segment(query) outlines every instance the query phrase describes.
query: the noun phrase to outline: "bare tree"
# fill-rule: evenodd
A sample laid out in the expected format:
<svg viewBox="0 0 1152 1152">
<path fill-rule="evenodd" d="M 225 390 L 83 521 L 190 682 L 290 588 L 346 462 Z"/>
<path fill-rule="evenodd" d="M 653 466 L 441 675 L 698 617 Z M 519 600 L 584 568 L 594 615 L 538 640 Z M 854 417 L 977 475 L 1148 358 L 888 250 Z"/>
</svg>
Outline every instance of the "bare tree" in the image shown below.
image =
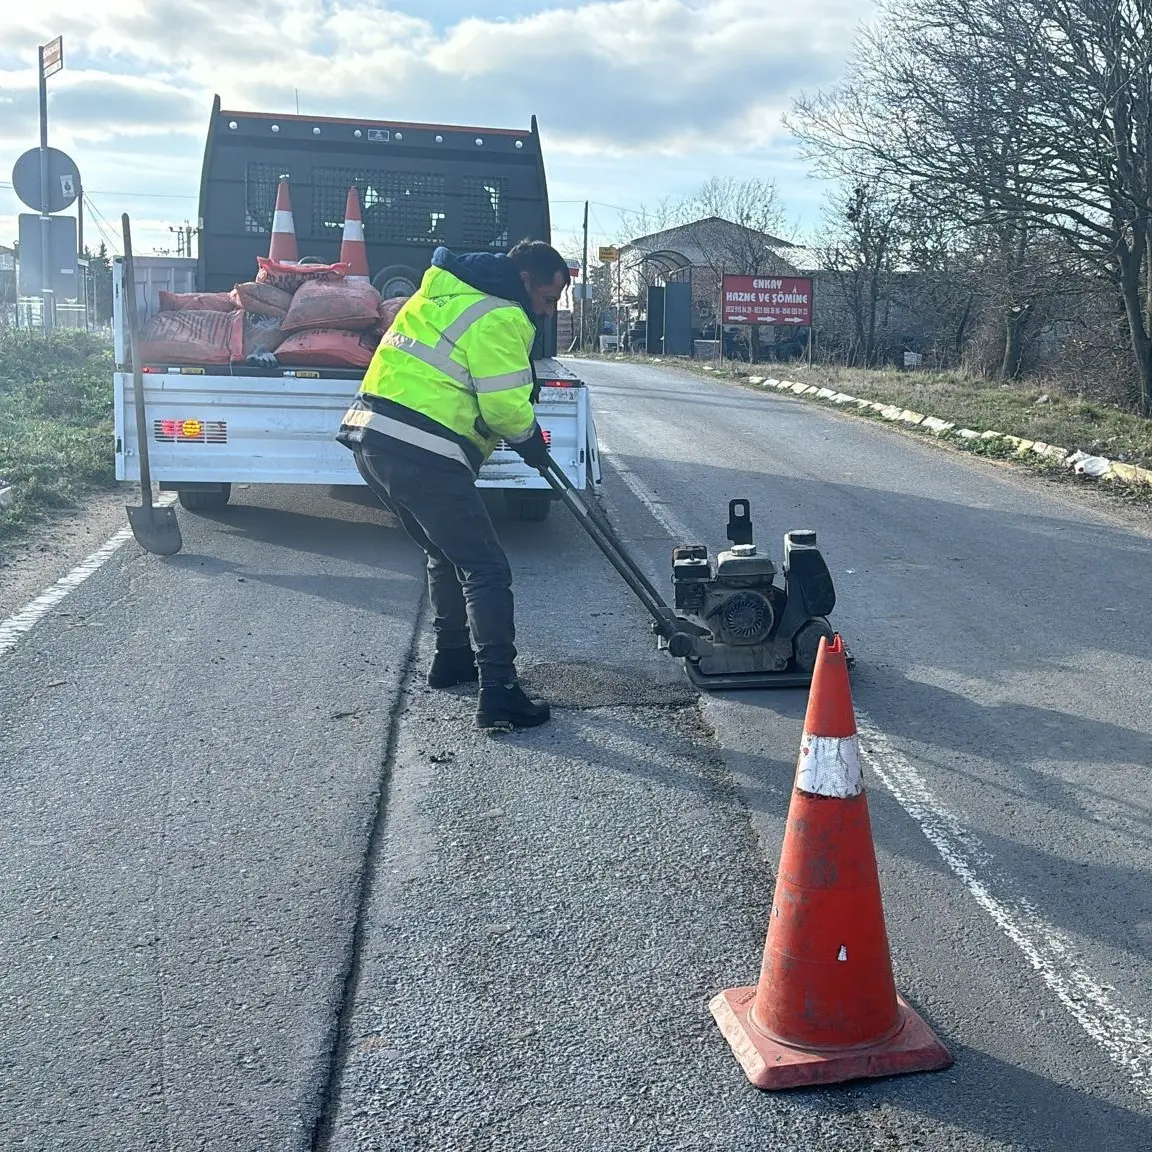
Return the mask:
<svg viewBox="0 0 1152 1152">
<path fill-rule="evenodd" d="M 1053 236 L 1076 255 L 1106 272 L 1123 302 L 1136 377 L 1139 411 L 1152 416 L 1152 14 L 1148 0 L 888 0 L 881 22 L 862 40 L 849 82 L 839 90 L 798 103 L 796 129 L 827 170 L 843 172 L 860 163 L 896 188 L 980 231 L 989 243 L 1002 285 L 1014 289 L 1000 301 L 1004 318 L 1003 374 L 1011 377 L 1018 370 L 1024 335 L 1037 309 L 1027 294 L 1038 244 Z"/>
<path fill-rule="evenodd" d="M 1003 70 L 1003 44 L 1014 40 L 1019 28 L 1013 9 L 992 0 L 890 0 L 880 20 L 863 34 L 855 49 L 849 80 L 838 89 L 796 102 L 793 126 L 824 173 L 851 180 L 866 172 L 871 183 L 895 198 L 916 201 L 924 210 L 970 229 L 967 246 L 984 245 L 986 266 L 1007 284 L 1019 279 L 1016 273 L 1027 265 L 1033 230 L 1030 222 L 1003 207 L 1003 200 L 1029 186 L 1031 173 L 1020 161 L 1018 123 L 1033 111 Z M 1011 292 L 999 305 L 1002 317 L 1001 373 L 1011 377 L 1018 368 L 1023 319 L 1031 314 Z M 979 179 L 957 180 L 957 172 L 979 173 Z"/>
<path fill-rule="evenodd" d="M 683 199 L 677 200 L 671 197 L 664 197 L 651 205 L 641 204 L 636 210 L 620 212 L 620 226 L 623 232 L 633 238 L 651 235 L 688 222 L 691 217 L 684 206 L 689 202 Z"/>
<path fill-rule="evenodd" d="M 903 237 L 901 229 L 906 212 L 904 202 L 889 195 L 876 183 L 862 181 L 832 197 L 825 214 L 826 225 L 818 247 L 826 273 L 823 277 L 826 303 L 821 310 L 834 321 L 825 328 L 825 340 L 840 338 L 846 363 L 853 365 L 873 365 L 883 355 L 877 339 L 882 303 L 890 305 L 892 299 L 894 263 L 898 258 Z M 837 334 L 836 313 L 847 321 L 849 332 Z M 826 301 L 830 290 L 832 300 Z"/>
<path fill-rule="evenodd" d="M 777 270 L 779 259 L 768 246 L 767 239 L 781 239 L 781 232 L 786 230 L 784 210 L 774 182 L 755 178 L 743 179 L 714 177 L 680 206 L 681 215 L 701 221 L 698 233 L 700 243 L 714 272 L 750 275 Z"/>
</svg>

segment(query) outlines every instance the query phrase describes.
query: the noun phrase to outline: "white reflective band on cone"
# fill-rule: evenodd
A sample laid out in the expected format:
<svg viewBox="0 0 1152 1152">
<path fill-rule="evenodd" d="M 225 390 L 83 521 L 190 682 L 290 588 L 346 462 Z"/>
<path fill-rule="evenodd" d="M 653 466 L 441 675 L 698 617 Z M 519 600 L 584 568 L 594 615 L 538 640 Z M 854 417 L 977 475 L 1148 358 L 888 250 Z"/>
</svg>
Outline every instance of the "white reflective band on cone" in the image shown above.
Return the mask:
<svg viewBox="0 0 1152 1152">
<path fill-rule="evenodd" d="M 291 211 L 279 210 L 274 212 L 272 231 L 282 233 L 294 233 L 293 217 Z"/>
<path fill-rule="evenodd" d="M 346 219 L 344 224 L 343 239 L 347 241 L 355 241 L 364 242 L 364 234 L 362 222 L 358 220 Z"/>
<path fill-rule="evenodd" d="M 857 735 L 846 737 L 813 736 L 805 732 L 801 744 L 794 786 L 799 790 L 812 795 L 844 799 L 850 798 L 863 792 L 863 777 Z"/>
</svg>

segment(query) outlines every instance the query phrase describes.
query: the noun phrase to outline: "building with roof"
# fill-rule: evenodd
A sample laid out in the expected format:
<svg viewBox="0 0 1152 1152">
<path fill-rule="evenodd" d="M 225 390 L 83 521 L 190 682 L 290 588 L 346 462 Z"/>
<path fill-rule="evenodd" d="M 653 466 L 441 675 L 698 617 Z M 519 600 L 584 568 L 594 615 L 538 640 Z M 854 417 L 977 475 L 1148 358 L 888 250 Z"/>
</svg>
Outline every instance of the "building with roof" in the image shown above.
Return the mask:
<svg viewBox="0 0 1152 1152">
<path fill-rule="evenodd" d="M 628 303 L 645 318 L 645 332 L 667 332 L 669 342 L 659 347 L 672 355 L 684 348 L 685 338 L 674 334 L 690 328 L 690 340 L 716 336 L 722 280 L 724 274 L 796 276 L 805 274 L 790 258 L 792 252 L 806 252 L 788 241 L 715 215 L 636 238 L 620 247 L 620 257 L 631 281 L 634 294 Z M 649 317 L 653 301 L 658 301 L 662 316 Z M 775 334 L 766 329 L 763 336 L 769 343 Z"/>
</svg>

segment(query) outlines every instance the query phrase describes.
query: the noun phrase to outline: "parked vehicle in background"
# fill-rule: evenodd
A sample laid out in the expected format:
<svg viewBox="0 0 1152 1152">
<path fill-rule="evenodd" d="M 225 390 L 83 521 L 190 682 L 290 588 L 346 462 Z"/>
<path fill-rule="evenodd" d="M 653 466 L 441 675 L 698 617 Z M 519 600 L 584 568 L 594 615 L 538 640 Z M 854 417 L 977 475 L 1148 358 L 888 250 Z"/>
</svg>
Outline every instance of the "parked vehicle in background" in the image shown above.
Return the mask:
<svg viewBox="0 0 1152 1152">
<path fill-rule="evenodd" d="M 527 131 L 224 111 L 215 99 L 202 168 L 198 258 L 136 258 L 137 307 L 142 327 L 158 314 L 166 298 L 161 294 L 226 293 L 255 277 L 259 259 L 268 255 L 280 181 L 287 178 L 300 263 L 336 264 L 340 257 L 348 189 L 357 188 L 372 283 L 385 298 L 414 293 L 435 248 L 443 244 L 457 251 L 505 251 L 522 238 L 551 239 L 548 197 L 536 119 Z M 143 363 L 151 471 L 162 489 L 177 491 L 183 507 L 199 510 L 225 507 L 235 484 L 363 485 L 351 454 L 333 439 L 341 417 L 360 387 L 362 368 L 302 366 L 275 355 L 256 365 L 240 355 L 226 363 Z M 532 358 L 541 389 L 537 414 L 556 461 L 579 490 L 600 483 L 600 461 L 587 386 L 556 359 L 556 317 L 541 327 Z M 113 266 L 116 475 L 121 481 L 140 478 L 123 291 L 122 263 Z M 527 521 L 546 518 L 554 494 L 540 475 L 502 444 L 482 469 L 477 485 L 504 493 L 510 515 Z"/>
</svg>

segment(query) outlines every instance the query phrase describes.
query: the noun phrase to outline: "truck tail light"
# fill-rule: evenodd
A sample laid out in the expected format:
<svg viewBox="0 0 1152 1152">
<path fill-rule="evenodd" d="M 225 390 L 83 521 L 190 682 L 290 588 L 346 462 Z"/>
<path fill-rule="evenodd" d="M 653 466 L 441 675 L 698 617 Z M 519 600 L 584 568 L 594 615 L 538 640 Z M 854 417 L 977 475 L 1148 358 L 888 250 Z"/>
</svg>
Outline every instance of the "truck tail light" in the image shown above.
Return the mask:
<svg viewBox="0 0 1152 1152">
<path fill-rule="evenodd" d="M 219 444 L 228 443 L 227 423 L 223 421 L 205 421 L 198 418 L 168 419 L 153 420 L 153 434 L 155 442 L 164 443 L 188 443 Z"/>
</svg>

